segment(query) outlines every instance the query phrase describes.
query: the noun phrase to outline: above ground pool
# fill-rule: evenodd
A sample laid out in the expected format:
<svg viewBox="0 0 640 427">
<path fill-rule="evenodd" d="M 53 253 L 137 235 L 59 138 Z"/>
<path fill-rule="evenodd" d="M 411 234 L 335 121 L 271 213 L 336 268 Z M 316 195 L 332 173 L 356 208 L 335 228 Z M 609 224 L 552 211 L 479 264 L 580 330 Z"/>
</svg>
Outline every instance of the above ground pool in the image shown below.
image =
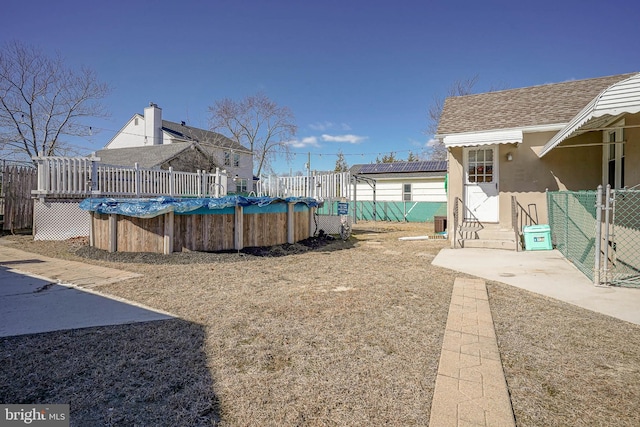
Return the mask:
<svg viewBox="0 0 640 427">
<path fill-rule="evenodd" d="M 205 198 L 179 199 L 167 197 L 144 199 L 89 198 L 81 202 L 80 208 L 91 213 L 90 245 L 111 252 L 151 252 L 168 254 L 185 250 L 198 251 L 214 251 L 239 250 L 248 247 L 270 246 L 300 241 L 311 237 L 315 231 L 312 217 L 319 202 L 312 198 L 284 198 L 228 196 L 220 198 Z"/>
</svg>

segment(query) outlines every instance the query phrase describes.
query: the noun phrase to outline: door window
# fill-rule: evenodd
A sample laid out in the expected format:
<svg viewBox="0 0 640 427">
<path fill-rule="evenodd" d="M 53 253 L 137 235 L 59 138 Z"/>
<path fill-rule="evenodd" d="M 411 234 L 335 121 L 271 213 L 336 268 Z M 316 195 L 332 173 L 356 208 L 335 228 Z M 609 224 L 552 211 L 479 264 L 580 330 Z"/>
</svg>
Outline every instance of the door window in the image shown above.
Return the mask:
<svg viewBox="0 0 640 427">
<path fill-rule="evenodd" d="M 468 183 L 490 183 L 494 181 L 493 166 L 493 155 L 494 151 L 493 148 L 483 148 L 479 149 L 469 149 L 468 154 Z"/>
</svg>

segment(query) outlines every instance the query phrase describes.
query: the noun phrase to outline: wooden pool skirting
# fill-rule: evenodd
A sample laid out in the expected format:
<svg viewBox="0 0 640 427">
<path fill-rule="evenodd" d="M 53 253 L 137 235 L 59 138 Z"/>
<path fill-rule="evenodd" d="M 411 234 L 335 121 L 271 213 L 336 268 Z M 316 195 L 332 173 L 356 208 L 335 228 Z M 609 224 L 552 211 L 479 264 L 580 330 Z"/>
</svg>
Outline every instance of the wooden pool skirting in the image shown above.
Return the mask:
<svg viewBox="0 0 640 427">
<path fill-rule="evenodd" d="M 240 250 L 246 247 L 272 246 L 300 241 L 313 236 L 315 229 L 314 215 L 316 208 L 304 204 L 288 203 L 284 212 L 258 212 L 254 209 L 247 209 L 252 213 L 245 212 L 243 206 L 226 209 L 221 213 L 203 213 L 181 214 L 170 212 L 150 218 L 141 218 L 117 214 L 103 214 L 91 212 L 90 246 L 111 252 L 148 252 L 168 254 L 185 250 L 210 252 L 230 250 Z"/>
</svg>

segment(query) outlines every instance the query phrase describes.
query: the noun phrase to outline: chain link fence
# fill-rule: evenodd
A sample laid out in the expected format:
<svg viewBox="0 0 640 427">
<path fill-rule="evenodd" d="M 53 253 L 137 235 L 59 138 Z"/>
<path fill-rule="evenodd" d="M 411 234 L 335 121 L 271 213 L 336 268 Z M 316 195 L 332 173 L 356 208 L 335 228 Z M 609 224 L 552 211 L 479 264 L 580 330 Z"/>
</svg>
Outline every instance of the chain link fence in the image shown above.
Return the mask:
<svg viewBox="0 0 640 427">
<path fill-rule="evenodd" d="M 350 216 L 353 217 L 354 208 L 355 210 L 356 220 L 402 222 L 433 222 L 435 216 L 447 216 L 447 206 L 446 202 L 408 202 L 374 201 L 349 201 L 349 205 Z M 325 201 L 324 205 L 317 212 L 322 215 L 337 215 L 337 205 L 338 201 Z"/>
<path fill-rule="evenodd" d="M 596 234 L 597 214 L 596 209 L 597 191 L 558 191 L 556 192 L 547 192 L 547 200 L 549 224 L 552 232 L 552 240 L 556 248 L 582 272 L 593 281 L 595 276 L 596 242 Z"/>
<path fill-rule="evenodd" d="M 640 287 L 640 189 L 623 189 L 613 190 L 600 188 L 596 191 L 569 191 L 547 192 L 548 215 L 554 246 L 571 262 L 597 285 Z"/>
</svg>

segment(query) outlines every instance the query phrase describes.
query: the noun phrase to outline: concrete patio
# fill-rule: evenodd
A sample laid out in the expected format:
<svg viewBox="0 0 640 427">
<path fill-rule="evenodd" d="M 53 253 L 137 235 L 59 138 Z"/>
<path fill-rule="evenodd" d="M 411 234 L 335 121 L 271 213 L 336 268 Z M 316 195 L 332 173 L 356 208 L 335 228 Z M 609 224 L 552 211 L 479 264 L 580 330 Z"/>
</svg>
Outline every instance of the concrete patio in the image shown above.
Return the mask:
<svg viewBox="0 0 640 427">
<path fill-rule="evenodd" d="M 491 249 L 467 248 L 463 249 L 442 249 L 431 264 L 465 273 L 488 280 L 500 282 L 533 292 L 629 322 L 640 325 L 640 289 L 596 286 L 557 250 L 545 251 L 524 251 L 520 252 Z"/>
</svg>

